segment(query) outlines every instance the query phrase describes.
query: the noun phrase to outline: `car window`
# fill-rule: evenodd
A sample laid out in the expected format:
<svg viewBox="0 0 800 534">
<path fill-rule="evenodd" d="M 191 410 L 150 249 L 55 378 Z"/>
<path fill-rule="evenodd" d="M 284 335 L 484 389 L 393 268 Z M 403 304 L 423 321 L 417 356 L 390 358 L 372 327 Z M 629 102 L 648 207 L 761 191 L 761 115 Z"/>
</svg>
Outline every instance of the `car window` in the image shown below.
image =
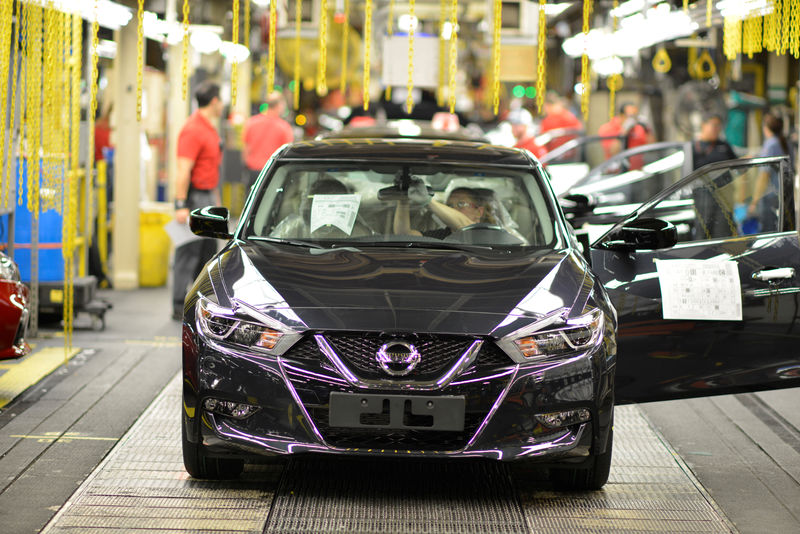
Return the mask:
<svg viewBox="0 0 800 534">
<path fill-rule="evenodd" d="M 541 178 L 533 169 L 494 167 L 484 168 L 442 164 L 399 165 L 325 162 L 320 164 L 286 163 L 275 168 L 263 187 L 251 200 L 250 218 L 245 227 L 246 236 L 342 243 L 375 243 L 405 241 L 460 243 L 493 247 L 553 246 L 557 231 Z"/>
<path fill-rule="evenodd" d="M 791 208 L 782 213 L 782 167 L 779 160 L 749 165 L 729 166 L 702 171 L 692 180 L 642 213 L 641 217 L 654 217 L 672 222 L 678 230 L 678 241 L 683 242 L 734 237 L 779 231 L 781 227 L 781 217 L 793 217 Z"/>
<path fill-rule="evenodd" d="M 582 183 L 570 189 L 570 193 L 592 195 L 599 206 L 638 204 L 644 202 L 667 187 L 675 183 L 683 177 L 683 168 L 686 155 L 683 146 L 675 146 L 628 154 L 624 153 L 610 160 L 597 169 Z"/>
</svg>

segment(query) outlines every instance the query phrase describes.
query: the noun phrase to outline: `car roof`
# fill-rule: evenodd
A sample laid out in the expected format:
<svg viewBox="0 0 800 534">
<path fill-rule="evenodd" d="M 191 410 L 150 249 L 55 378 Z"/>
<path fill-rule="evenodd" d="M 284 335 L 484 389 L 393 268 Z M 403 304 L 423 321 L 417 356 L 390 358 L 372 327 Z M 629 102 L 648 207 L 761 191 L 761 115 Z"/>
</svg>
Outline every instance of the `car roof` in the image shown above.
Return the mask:
<svg viewBox="0 0 800 534">
<path fill-rule="evenodd" d="M 498 146 L 480 142 L 400 138 L 390 139 L 357 138 L 359 139 L 326 139 L 297 142 L 288 146 L 277 155 L 277 160 L 390 161 L 400 163 L 422 163 L 426 162 L 518 166 L 531 167 L 531 161 L 522 150 Z"/>
<path fill-rule="evenodd" d="M 317 137 L 317 139 L 394 138 L 439 139 L 443 140 L 470 141 L 480 142 L 485 140 L 482 136 L 478 136 L 463 127 L 453 131 L 446 131 L 432 127 L 431 121 L 419 121 L 403 120 L 401 121 L 391 121 L 387 123 L 374 125 L 353 127 L 349 126 L 335 132 L 328 132 Z"/>
</svg>

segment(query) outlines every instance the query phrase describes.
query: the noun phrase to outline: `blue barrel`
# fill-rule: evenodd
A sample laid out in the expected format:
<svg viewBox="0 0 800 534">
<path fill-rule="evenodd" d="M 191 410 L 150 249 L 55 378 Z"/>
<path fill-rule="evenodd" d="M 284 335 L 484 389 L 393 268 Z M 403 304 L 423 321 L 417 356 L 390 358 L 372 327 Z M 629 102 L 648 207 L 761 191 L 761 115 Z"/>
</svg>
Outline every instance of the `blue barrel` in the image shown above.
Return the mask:
<svg viewBox="0 0 800 534">
<path fill-rule="evenodd" d="M 62 254 L 62 215 L 54 209 L 49 209 L 39 214 L 39 262 L 38 277 L 41 282 L 60 281 L 64 280 L 64 262 Z M 23 186 L 18 192 L 18 199 L 22 198 L 22 205 L 17 201 L 13 207 L 9 206 L 15 212 L 14 223 L 14 247 L 13 258 L 19 267 L 21 277 L 24 282 L 31 282 L 31 259 L 32 215 L 27 206 L 27 161 L 23 159 L 21 169 L 17 158 L 15 168 L 16 183 L 19 184 L 19 175 L 21 171 Z M 4 227 L 7 228 L 7 216 L 4 216 Z M 64 183 L 62 178 L 58 183 Z"/>
</svg>

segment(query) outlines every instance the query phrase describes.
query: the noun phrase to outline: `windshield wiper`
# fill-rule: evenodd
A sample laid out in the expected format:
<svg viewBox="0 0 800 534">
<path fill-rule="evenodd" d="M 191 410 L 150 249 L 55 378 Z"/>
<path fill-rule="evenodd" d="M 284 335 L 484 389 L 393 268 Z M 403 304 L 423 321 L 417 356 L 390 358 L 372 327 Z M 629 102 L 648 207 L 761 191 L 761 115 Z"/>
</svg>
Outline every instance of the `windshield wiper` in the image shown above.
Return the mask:
<svg viewBox="0 0 800 534">
<path fill-rule="evenodd" d="M 486 251 L 505 250 L 503 249 L 496 249 L 490 246 L 460 243 L 440 242 L 416 241 L 374 241 L 366 243 L 358 243 L 359 247 L 401 246 L 407 248 L 421 248 L 434 249 L 453 250 L 468 251 L 475 250 Z"/>
<path fill-rule="evenodd" d="M 281 238 L 277 238 L 261 236 L 248 236 L 247 239 L 251 240 L 282 244 L 318 249 L 327 248 L 319 244 L 302 240 L 298 240 Z"/>
</svg>

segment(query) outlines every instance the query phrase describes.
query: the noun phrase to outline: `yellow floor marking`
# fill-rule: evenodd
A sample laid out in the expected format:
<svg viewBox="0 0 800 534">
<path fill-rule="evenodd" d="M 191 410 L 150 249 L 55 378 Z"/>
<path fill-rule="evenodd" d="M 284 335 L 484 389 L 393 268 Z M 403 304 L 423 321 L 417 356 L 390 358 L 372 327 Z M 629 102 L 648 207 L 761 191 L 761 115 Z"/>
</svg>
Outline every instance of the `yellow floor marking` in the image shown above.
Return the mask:
<svg viewBox="0 0 800 534">
<path fill-rule="evenodd" d="M 5 406 L 26 389 L 39 381 L 65 362 L 65 349 L 61 347 L 47 347 L 31 354 L 0 376 L 0 409 Z M 80 352 L 80 348 L 74 348 L 66 357 L 71 358 Z"/>
<path fill-rule="evenodd" d="M 59 432 L 47 432 L 42 435 L 11 435 L 12 438 L 35 439 L 39 442 L 52 442 L 56 441 L 68 443 L 74 440 L 85 440 L 108 441 L 118 441 L 118 438 L 97 437 L 87 436 L 81 436 L 80 433 L 74 432 L 61 433 Z"/>
</svg>

